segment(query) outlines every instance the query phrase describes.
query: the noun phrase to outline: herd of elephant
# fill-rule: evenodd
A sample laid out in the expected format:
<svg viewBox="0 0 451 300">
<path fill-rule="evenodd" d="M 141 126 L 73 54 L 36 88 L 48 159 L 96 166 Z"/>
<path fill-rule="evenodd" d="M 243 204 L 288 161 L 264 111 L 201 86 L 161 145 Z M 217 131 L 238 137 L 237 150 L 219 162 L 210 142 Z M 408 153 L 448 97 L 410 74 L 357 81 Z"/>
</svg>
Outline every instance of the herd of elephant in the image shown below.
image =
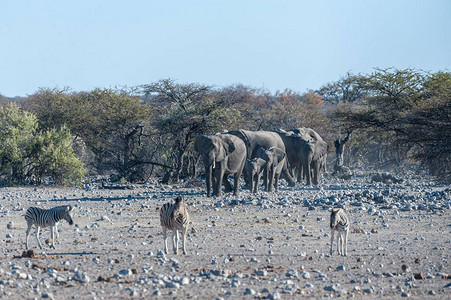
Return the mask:
<svg viewBox="0 0 451 300">
<path fill-rule="evenodd" d="M 234 176 L 233 192 L 236 197 L 239 193 L 238 180 L 243 173 L 246 184 L 249 188 L 250 192 L 254 193 L 258 192 L 258 184 L 263 175 L 264 190 L 268 192 L 277 191 L 279 178 L 284 178 L 290 187 L 305 179 L 308 185 L 319 183 L 321 172 L 326 171 L 326 162 L 329 145 L 312 129 L 303 127 L 298 129 L 271 131 L 259 131 L 239 130 L 213 134 L 197 136 L 194 143 L 194 148 L 202 157 L 205 169 L 207 193 L 208 197 L 221 195 L 221 188 L 223 182 L 226 193 L 233 190 L 227 178 L 228 174 Z"/>
</svg>

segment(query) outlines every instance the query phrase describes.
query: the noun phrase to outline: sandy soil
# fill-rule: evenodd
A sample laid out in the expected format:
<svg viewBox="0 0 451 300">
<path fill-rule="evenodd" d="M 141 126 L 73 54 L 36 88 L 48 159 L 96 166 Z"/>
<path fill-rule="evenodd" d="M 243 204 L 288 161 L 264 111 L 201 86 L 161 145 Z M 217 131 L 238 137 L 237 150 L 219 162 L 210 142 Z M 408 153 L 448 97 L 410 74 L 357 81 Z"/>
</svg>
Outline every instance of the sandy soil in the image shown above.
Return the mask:
<svg viewBox="0 0 451 300">
<path fill-rule="evenodd" d="M 405 297 L 451 299 L 451 213 L 449 208 L 450 186 L 433 186 L 423 183 L 404 185 L 375 184 L 364 180 L 346 183 L 326 178 L 320 188 L 282 186 L 279 193 L 250 195 L 247 190 L 242 190 L 239 197 L 205 198 L 204 187 L 189 187 L 185 184 L 163 186 L 156 184 L 136 185 L 131 189 L 101 189 L 95 185 L 85 188 L 22 187 L 1 189 L 0 220 L 1 235 L 0 284 L 0 298 L 17 299 L 21 298 L 80 299 L 170 298 L 185 299 L 236 299 L 247 298 L 280 299 L 333 297 L 380 298 L 393 299 Z M 26 223 L 23 216 L 28 206 L 51 207 L 66 204 L 76 206 L 72 215 L 76 226 L 70 226 L 65 220 L 59 224 L 60 238 L 55 250 L 49 248 L 39 249 L 33 232 L 29 239 L 30 248 L 34 250 L 34 257 L 24 257 Z M 182 195 L 187 203 L 191 218 L 187 247 L 188 255 L 162 254 L 163 242 L 158 209 L 164 203 L 173 200 L 176 195 Z M 347 257 L 338 257 L 334 243 L 334 254 L 330 256 L 329 208 L 337 201 L 344 201 L 352 222 Z M 425 197 L 432 197 L 435 206 L 422 209 L 416 207 L 405 209 L 406 200 L 429 202 Z M 384 203 L 377 203 L 371 200 L 376 193 L 387 190 Z M 41 243 L 50 237 L 50 231 L 44 228 L 41 232 Z M 370 191 L 372 196 L 360 197 Z M 439 199 L 433 191 L 441 192 Z"/>
</svg>

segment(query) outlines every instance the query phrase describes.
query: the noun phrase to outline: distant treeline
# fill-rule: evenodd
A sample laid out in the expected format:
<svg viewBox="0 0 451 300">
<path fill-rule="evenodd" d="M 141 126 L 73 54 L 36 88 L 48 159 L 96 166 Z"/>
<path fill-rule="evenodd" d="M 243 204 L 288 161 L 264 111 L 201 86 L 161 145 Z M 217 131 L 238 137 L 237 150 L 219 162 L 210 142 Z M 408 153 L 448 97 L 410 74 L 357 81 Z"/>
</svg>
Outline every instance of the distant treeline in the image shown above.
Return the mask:
<svg viewBox="0 0 451 300">
<path fill-rule="evenodd" d="M 193 150 L 193 138 L 198 135 L 239 129 L 258 130 L 271 130 L 304 127 L 313 128 L 329 143 L 333 160 L 335 147 L 345 140 L 344 165 L 374 168 L 397 168 L 408 165 L 415 165 L 448 182 L 451 178 L 451 72 L 430 73 L 411 69 L 377 69 L 371 74 L 346 74 L 335 82 L 326 84 L 318 90 L 301 94 L 289 89 L 274 93 L 241 85 L 235 85 L 221 88 L 195 83 L 182 84 L 168 79 L 130 89 L 99 89 L 77 92 L 66 89 L 41 89 L 27 97 L 9 99 L 0 95 L 0 184 L 41 184 L 45 181 L 58 184 L 77 184 L 87 175 L 110 175 L 112 179 L 134 182 L 145 181 L 154 176 L 170 178 L 175 181 L 182 177 L 198 176 L 199 161 Z"/>
</svg>

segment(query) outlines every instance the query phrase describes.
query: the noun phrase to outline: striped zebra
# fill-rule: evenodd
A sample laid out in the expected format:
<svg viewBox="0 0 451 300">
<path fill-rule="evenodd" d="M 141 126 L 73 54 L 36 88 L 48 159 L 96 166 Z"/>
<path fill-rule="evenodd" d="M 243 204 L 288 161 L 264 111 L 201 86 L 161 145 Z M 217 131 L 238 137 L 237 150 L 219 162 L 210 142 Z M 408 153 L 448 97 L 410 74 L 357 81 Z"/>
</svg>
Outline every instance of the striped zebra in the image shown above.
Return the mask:
<svg viewBox="0 0 451 300">
<path fill-rule="evenodd" d="M 349 217 L 347 215 L 344 209 L 340 207 L 333 207 L 330 218 L 331 237 L 330 248 L 330 256 L 333 252 L 333 243 L 335 230 L 338 233 L 337 238 L 337 250 L 339 255 L 346 256 L 347 254 L 347 241 L 350 225 Z"/>
<path fill-rule="evenodd" d="M 32 227 L 34 225 L 36 229 L 36 239 L 41 250 L 42 248 L 39 238 L 40 228 L 43 227 L 51 227 L 51 237 L 52 243 L 51 248 L 56 249 L 54 244 L 55 240 L 55 231 L 57 240 L 59 238 L 57 226 L 58 222 L 64 219 L 71 225 L 74 223 L 70 215 L 70 211 L 72 210 L 72 206 L 60 206 L 52 208 L 48 209 L 44 209 L 33 207 L 28 208 L 25 215 L 25 219 L 28 225 L 26 233 L 26 249 L 28 249 L 28 237 Z"/>
<path fill-rule="evenodd" d="M 161 207 L 160 212 L 160 222 L 163 230 L 164 242 L 164 250 L 166 254 L 168 253 L 167 240 L 167 230 L 171 230 L 173 232 L 172 236 L 173 248 L 174 254 L 178 254 L 178 248 L 179 236 L 178 231 L 182 231 L 182 242 L 183 254 L 187 254 L 185 245 L 186 241 L 186 237 L 188 226 L 189 220 L 189 216 L 186 205 L 183 201 L 182 197 L 178 196 L 175 200 L 175 203 L 166 203 Z"/>
</svg>

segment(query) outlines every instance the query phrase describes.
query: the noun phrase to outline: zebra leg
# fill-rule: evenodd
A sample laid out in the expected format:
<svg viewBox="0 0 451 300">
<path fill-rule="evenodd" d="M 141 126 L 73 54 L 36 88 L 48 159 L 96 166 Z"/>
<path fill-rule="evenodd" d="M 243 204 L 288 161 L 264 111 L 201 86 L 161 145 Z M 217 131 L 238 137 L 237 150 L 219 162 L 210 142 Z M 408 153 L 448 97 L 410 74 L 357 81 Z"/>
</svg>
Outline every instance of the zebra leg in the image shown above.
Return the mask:
<svg viewBox="0 0 451 300">
<path fill-rule="evenodd" d="M 29 234 L 31 230 L 32 225 L 30 224 L 32 223 L 28 223 L 28 226 L 26 232 L 26 240 L 25 242 L 26 246 L 26 250 L 28 250 L 28 240 Z"/>
<path fill-rule="evenodd" d="M 333 253 L 333 248 L 334 236 L 335 230 L 333 229 L 331 229 L 331 234 L 330 249 L 330 255 L 334 254 Z"/>
<path fill-rule="evenodd" d="M 54 246 L 55 240 L 55 233 L 54 235 L 55 226 L 51 226 L 51 238 L 52 242 L 50 248 L 56 249 L 55 248 L 55 244 Z"/>
<path fill-rule="evenodd" d="M 342 257 L 344 255 L 343 251 L 344 247 L 343 248 L 344 244 L 343 246 L 344 242 L 344 238 L 342 230 L 339 234 L 339 249 L 340 249 L 339 253 Z"/>
<path fill-rule="evenodd" d="M 167 254 L 168 254 L 167 241 L 167 228 L 165 227 L 163 227 L 163 231 L 164 243 L 164 253 Z"/>
<path fill-rule="evenodd" d="M 187 226 L 183 228 L 182 233 L 182 244 L 183 254 L 185 255 L 187 254 L 186 247 L 185 248 L 186 243 L 187 227 L 189 226 Z"/>
<path fill-rule="evenodd" d="M 59 237 L 58 228 L 57 227 L 58 223 L 55 223 L 55 241 L 58 241 L 59 243 Z"/>
<path fill-rule="evenodd" d="M 175 229 L 174 228 L 172 236 L 173 246 L 173 250 L 174 254 L 178 254 L 178 242 L 179 238 L 178 231 L 179 230 Z"/>
<path fill-rule="evenodd" d="M 347 245 L 348 235 L 349 229 L 347 229 L 346 231 L 345 229 L 344 236 L 344 256 L 347 256 Z"/>
<path fill-rule="evenodd" d="M 341 246 L 340 248 L 341 240 L 341 233 L 339 230 L 337 233 L 337 249 L 338 255 L 341 255 Z"/>
<path fill-rule="evenodd" d="M 40 229 L 40 228 L 37 224 L 36 226 L 35 224 L 36 228 L 35 232 L 37 241 L 40 248 L 41 250 L 42 248 L 42 246 L 39 239 Z"/>
</svg>

